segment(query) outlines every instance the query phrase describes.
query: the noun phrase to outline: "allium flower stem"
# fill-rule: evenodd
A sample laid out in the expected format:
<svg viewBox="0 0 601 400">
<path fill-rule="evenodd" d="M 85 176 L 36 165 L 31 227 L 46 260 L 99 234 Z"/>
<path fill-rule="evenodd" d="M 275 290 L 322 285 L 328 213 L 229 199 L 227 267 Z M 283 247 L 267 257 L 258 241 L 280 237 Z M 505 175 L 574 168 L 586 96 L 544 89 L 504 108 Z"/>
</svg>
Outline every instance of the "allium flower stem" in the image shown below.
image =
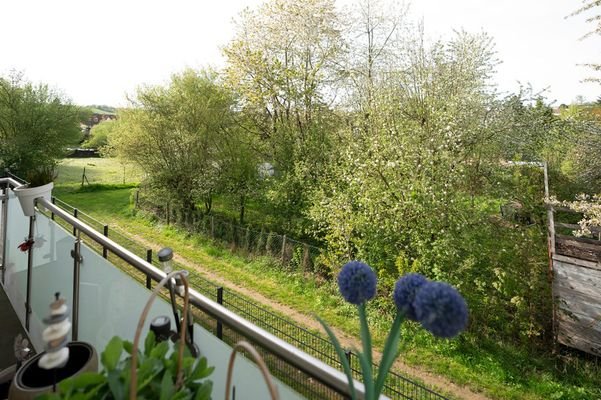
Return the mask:
<svg viewBox="0 0 601 400">
<path fill-rule="evenodd" d="M 365 361 L 362 365 L 362 369 L 366 394 L 366 400 L 373 398 L 374 391 L 372 353 L 372 347 L 371 336 L 367 322 L 366 301 L 357 306 L 360 322 L 360 330 L 363 348 L 363 354 Z"/>
</svg>

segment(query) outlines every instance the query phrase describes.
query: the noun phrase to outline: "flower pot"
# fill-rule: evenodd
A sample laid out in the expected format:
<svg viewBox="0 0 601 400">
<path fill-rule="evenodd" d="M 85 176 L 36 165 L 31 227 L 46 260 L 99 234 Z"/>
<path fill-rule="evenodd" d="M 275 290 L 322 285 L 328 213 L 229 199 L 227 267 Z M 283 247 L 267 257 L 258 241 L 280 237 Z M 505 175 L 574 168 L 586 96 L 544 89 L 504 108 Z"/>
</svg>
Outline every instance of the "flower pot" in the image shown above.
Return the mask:
<svg viewBox="0 0 601 400">
<path fill-rule="evenodd" d="M 51 200 L 51 194 L 53 187 L 53 181 L 45 185 L 29 188 L 30 187 L 19 188 L 15 188 L 14 191 L 15 194 L 18 198 L 22 209 L 25 216 L 29 217 L 34 216 L 35 212 L 35 199 L 42 197 L 49 201 Z"/>
<path fill-rule="evenodd" d="M 67 346 L 69 349 L 69 359 L 67 363 L 64 367 L 53 370 L 48 370 L 42 369 L 38 366 L 38 362 L 44 353 L 40 353 L 23 365 L 16 373 L 9 392 L 8 400 L 31 400 L 44 393 L 48 393 L 52 392 L 55 379 L 57 383 L 63 380 L 80 374 L 84 372 L 97 372 L 98 368 L 98 358 L 94 347 L 87 343 L 83 342 L 70 342 Z"/>
</svg>

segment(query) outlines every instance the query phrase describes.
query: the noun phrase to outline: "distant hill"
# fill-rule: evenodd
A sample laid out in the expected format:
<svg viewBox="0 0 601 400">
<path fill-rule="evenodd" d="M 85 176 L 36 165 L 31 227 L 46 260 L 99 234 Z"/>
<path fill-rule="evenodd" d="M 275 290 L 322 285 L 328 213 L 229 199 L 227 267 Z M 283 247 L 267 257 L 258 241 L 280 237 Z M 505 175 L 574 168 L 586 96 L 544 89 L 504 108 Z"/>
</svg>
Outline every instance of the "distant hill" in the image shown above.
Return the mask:
<svg viewBox="0 0 601 400">
<path fill-rule="evenodd" d="M 104 115 L 116 115 L 118 110 L 114 107 L 103 105 L 88 105 L 90 106 L 86 106 L 93 114 Z"/>
</svg>

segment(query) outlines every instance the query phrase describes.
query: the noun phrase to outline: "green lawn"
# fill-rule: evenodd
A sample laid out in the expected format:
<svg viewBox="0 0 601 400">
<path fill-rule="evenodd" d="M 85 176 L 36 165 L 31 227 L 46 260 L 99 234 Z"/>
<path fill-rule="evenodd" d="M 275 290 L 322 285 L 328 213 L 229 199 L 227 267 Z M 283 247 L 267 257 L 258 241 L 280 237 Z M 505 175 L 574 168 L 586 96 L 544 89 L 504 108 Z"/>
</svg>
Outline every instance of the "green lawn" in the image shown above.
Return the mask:
<svg viewBox="0 0 601 400">
<path fill-rule="evenodd" d="M 62 160 L 58 168 L 58 176 L 54 183 L 58 186 L 81 186 L 84 169 L 87 179 L 83 185 L 94 184 L 138 184 L 141 180 L 144 174 L 138 168 L 131 164 L 124 164 L 115 158 L 68 158 Z"/>
</svg>

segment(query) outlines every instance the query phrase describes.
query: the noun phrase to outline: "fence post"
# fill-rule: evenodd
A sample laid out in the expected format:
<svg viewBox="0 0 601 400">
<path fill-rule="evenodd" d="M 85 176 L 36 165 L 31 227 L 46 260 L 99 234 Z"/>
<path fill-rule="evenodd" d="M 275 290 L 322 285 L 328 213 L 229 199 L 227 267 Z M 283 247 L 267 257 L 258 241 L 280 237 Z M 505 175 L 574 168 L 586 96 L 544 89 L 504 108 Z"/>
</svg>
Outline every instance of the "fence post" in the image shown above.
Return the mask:
<svg viewBox="0 0 601 400">
<path fill-rule="evenodd" d="M 222 323 L 218 318 L 217 322 L 216 331 L 216 335 L 221 341 L 223 337 L 223 328 Z M 217 303 L 221 305 L 223 305 L 223 287 L 218 287 L 217 290 Z"/>
<path fill-rule="evenodd" d="M 151 264 L 152 264 L 152 249 L 147 249 L 146 256 L 146 261 Z M 149 291 L 152 287 L 151 283 L 151 279 L 150 275 L 147 274 L 146 277 L 146 286 Z"/>
<path fill-rule="evenodd" d="M 51 198 L 51 203 L 54 205 L 56 203 L 56 199 L 53 195 Z M 51 220 L 54 220 L 55 218 L 55 216 L 53 212 L 51 214 Z"/>
<path fill-rule="evenodd" d="M 105 246 L 103 246 L 103 250 L 102 255 L 105 260 L 108 256 L 108 248 Z M 108 225 L 104 225 L 103 230 L 103 235 L 106 237 L 108 237 L 108 232 L 109 228 Z"/>
<path fill-rule="evenodd" d="M 210 222 L 211 236 L 213 239 L 214 237 L 214 218 L 211 214 Z"/>
<path fill-rule="evenodd" d="M 78 219 L 78 209 L 76 208 L 74 208 L 73 213 L 74 218 Z M 74 226 L 73 228 L 73 236 L 76 236 L 77 232 L 77 230 Z"/>
<path fill-rule="evenodd" d="M 170 225 L 170 208 L 169 203 L 167 203 L 166 210 L 166 217 L 167 225 Z"/>
<path fill-rule="evenodd" d="M 285 255 L 286 239 L 286 235 L 283 235 L 282 247 L 281 254 L 281 258 L 283 264 L 285 261 Z"/>
<path fill-rule="evenodd" d="M 304 249 L 303 252 L 303 258 L 302 265 L 303 273 L 306 273 L 308 268 L 309 254 L 309 248 L 307 244 L 306 243 L 302 245 Z"/>
</svg>

